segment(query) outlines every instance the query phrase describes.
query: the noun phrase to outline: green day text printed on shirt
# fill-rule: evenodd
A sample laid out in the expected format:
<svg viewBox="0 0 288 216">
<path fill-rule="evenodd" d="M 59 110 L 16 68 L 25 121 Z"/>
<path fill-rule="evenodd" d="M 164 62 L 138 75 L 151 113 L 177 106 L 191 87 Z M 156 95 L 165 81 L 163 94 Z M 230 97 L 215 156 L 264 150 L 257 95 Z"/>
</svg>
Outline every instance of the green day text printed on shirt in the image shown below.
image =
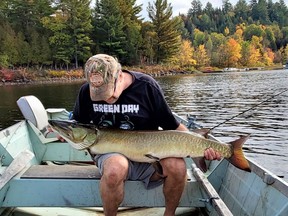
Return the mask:
<svg viewBox="0 0 288 216">
<path fill-rule="evenodd" d="M 93 108 L 94 112 L 107 113 L 136 113 L 136 115 L 139 111 L 139 104 L 93 104 Z"/>
</svg>

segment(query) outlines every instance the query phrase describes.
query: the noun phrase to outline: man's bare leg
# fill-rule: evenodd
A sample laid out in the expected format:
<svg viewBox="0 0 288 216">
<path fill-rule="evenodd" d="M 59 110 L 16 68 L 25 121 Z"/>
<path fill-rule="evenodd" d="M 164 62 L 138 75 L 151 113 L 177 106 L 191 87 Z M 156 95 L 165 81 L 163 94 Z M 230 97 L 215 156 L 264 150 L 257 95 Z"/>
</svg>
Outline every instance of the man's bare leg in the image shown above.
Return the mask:
<svg viewBox="0 0 288 216">
<path fill-rule="evenodd" d="M 164 216 L 174 216 L 175 214 L 176 208 L 177 208 L 185 186 L 187 177 L 186 170 L 186 165 L 184 160 L 179 158 L 168 158 L 160 161 L 161 164 L 163 168 L 163 175 L 166 176 L 165 181 L 164 179 L 163 191 L 165 198 L 165 204 L 166 208 L 165 209 Z"/>
<path fill-rule="evenodd" d="M 104 165 L 103 174 L 101 178 L 100 185 L 100 191 L 103 204 L 104 212 L 105 216 L 113 216 L 117 214 L 118 207 L 121 203 L 124 197 L 124 184 L 128 171 L 128 162 L 126 158 L 124 156 L 120 155 L 115 155 L 105 160 Z"/>
</svg>

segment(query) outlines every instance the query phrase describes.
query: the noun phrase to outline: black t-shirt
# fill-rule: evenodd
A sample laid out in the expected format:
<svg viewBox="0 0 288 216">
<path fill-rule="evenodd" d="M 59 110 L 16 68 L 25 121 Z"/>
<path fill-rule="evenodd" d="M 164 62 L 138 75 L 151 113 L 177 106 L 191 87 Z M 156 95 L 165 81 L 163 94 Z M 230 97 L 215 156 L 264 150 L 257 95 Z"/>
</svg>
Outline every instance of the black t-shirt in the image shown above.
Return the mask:
<svg viewBox="0 0 288 216">
<path fill-rule="evenodd" d="M 85 83 L 81 88 L 77 99 L 75 105 L 73 113 L 73 119 L 82 123 L 93 123 L 100 128 L 105 128 L 109 127 L 133 130 L 157 130 L 159 126 L 165 130 L 174 130 L 179 126 L 179 122 L 174 117 L 165 99 L 161 89 L 157 82 L 151 77 L 142 73 L 123 70 L 123 72 L 130 73 L 133 78 L 132 84 L 126 89 L 122 93 L 117 101 L 113 104 L 109 104 L 103 101 L 92 101 L 90 97 L 89 84 Z"/>
</svg>

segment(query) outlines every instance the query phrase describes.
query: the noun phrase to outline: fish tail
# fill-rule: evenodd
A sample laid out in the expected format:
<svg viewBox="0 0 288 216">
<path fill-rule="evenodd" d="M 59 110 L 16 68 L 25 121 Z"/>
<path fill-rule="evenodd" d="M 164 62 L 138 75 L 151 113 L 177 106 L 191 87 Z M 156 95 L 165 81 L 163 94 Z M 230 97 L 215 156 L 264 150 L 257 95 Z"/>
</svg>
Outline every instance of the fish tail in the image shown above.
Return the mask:
<svg viewBox="0 0 288 216">
<path fill-rule="evenodd" d="M 251 171 L 249 164 L 249 163 L 245 157 L 243 151 L 242 152 L 242 147 L 246 140 L 248 139 L 249 135 L 247 136 L 242 136 L 238 139 L 229 143 L 230 144 L 233 146 L 233 155 L 228 159 L 230 162 L 231 163 L 238 168 L 244 170 L 248 172 L 252 172 Z"/>
</svg>

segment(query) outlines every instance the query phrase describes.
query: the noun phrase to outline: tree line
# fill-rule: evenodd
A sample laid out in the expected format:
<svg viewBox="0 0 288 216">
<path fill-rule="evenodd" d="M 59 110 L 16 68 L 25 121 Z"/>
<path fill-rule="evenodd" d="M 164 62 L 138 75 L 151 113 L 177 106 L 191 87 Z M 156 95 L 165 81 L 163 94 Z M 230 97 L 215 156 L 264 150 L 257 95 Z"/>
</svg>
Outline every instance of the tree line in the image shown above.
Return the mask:
<svg viewBox="0 0 288 216">
<path fill-rule="evenodd" d="M 200 0 L 191 0 L 191 8 L 187 9 L 187 14 L 180 14 L 173 17 L 173 7 L 165 0 L 157 0 L 148 3 L 148 8 L 136 4 L 136 0 L 96 0 L 93 6 L 90 0 L 1 0 L 0 5 L 0 68 L 13 68 L 22 67 L 39 69 L 43 68 L 58 69 L 68 69 L 81 67 L 90 56 L 97 53 L 106 53 L 117 57 L 122 64 L 129 66 L 140 65 L 163 64 L 181 68 L 190 69 L 212 66 L 221 68 L 226 67 L 245 67 L 268 66 L 275 64 L 284 64 L 288 58 L 288 8 L 283 0 L 276 1 L 268 0 L 252 0 L 248 2 L 240 0 L 233 6 L 228 0 L 223 0 L 223 6 L 215 9 L 209 1 L 204 7 Z M 145 20 L 140 15 L 141 10 L 148 10 L 149 21 Z"/>
</svg>

